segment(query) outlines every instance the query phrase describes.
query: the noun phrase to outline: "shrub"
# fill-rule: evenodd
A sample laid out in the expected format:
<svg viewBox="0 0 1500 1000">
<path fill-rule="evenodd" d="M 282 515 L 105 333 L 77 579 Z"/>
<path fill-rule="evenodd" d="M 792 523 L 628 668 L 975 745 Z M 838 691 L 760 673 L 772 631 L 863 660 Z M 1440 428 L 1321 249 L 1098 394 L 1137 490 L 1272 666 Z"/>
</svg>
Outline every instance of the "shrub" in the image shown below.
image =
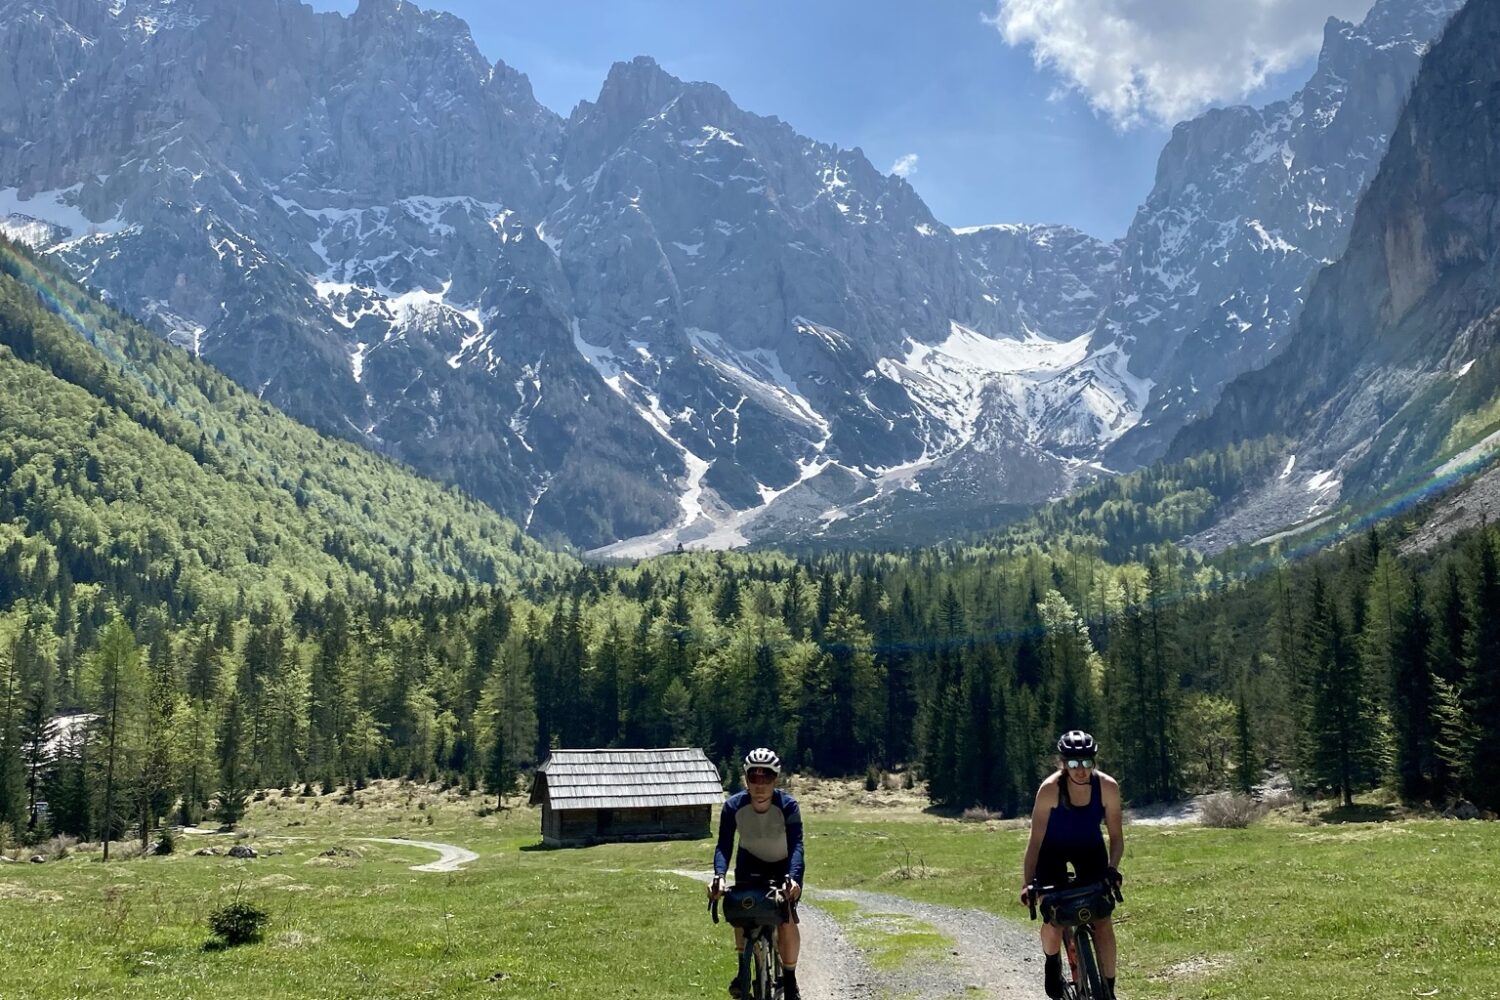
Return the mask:
<svg viewBox="0 0 1500 1000">
<path fill-rule="evenodd" d="M 959 818 L 964 822 L 980 823 L 999 820 L 1003 819 L 1003 814 L 997 811 L 993 811 L 977 805 L 966 808 Z"/>
<path fill-rule="evenodd" d="M 67 857 L 79 844 L 78 838 L 72 836 L 60 835 L 53 837 L 44 843 L 38 845 L 34 853 L 43 855 L 50 861 L 56 861 Z"/>
<path fill-rule="evenodd" d="M 902 787 L 907 790 L 913 789 L 915 785 L 915 780 L 912 770 L 908 769 L 903 776 Z"/>
<path fill-rule="evenodd" d="M 159 856 L 164 856 L 173 854 L 176 846 L 175 841 L 175 836 L 170 828 L 164 828 L 156 845 L 154 853 Z"/>
<path fill-rule="evenodd" d="M 1289 788 L 1273 790 L 1266 794 L 1261 801 L 1266 809 L 1277 809 L 1286 808 L 1297 804 L 1298 798 L 1295 792 Z"/>
<path fill-rule="evenodd" d="M 269 914 L 247 902 L 237 900 L 213 911 L 208 918 L 209 930 L 226 946 L 236 946 L 258 940 L 269 921 Z"/>
<path fill-rule="evenodd" d="M 873 792 L 879 789 L 881 781 L 879 770 L 872 764 L 867 769 L 865 780 L 865 790 L 868 792 Z"/>
<path fill-rule="evenodd" d="M 1204 801 L 1202 807 L 1201 822 L 1206 827 L 1232 829 L 1245 828 L 1262 817 L 1266 811 L 1263 805 L 1251 797 L 1240 793 L 1221 792 L 1208 796 Z"/>
</svg>

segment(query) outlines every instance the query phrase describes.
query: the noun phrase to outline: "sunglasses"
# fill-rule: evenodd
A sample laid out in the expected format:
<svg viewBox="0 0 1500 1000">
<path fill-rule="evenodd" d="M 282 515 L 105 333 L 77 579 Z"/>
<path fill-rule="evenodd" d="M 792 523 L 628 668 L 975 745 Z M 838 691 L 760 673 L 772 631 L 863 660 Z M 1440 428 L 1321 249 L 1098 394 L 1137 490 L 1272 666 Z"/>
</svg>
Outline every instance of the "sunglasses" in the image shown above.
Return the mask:
<svg viewBox="0 0 1500 1000">
<path fill-rule="evenodd" d="M 1080 768 L 1092 770 L 1095 766 L 1094 759 L 1086 759 L 1080 760 L 1076 759 L 1066 760 L 1066 765 L 1069 770 L 1075 770 Z"/>
<path fill-rule="evenodd" d="M 754 769 L 746 772 L 746 778 L 749 783 L 756 784 L 765 784 L 774 782 L 776 779 L 776 774 L 772 771 L 761 769 Z"/>
</svg>

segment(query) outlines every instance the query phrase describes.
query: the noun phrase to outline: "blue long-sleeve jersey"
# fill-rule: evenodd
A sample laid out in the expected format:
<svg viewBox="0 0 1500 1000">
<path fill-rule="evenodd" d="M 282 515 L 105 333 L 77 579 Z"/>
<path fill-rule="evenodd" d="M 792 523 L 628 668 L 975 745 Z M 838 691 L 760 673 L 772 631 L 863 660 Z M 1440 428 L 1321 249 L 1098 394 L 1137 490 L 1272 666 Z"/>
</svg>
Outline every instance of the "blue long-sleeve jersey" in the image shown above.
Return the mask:
<svg viewBox="0 0 1500 1000">
<path fill-rule="evenodd" d="M 805 869 L 802 822 L 797 801 L 781 789 L 774 789 L 769 808 L 763 814 L 754 810 L 748 791 L 741 791 L 728 799 L 723 806 L 714 861 L 715 874 L 721 876 L 728 873 L 731 855 L 735 856 L 735 882 L 742 883 L 757 880 L 770 881 L 789 874 L 799 885 L 804 883 Z M 739 839 L 739 849 L 735 855 L 736 835 Z"/>
</svg>

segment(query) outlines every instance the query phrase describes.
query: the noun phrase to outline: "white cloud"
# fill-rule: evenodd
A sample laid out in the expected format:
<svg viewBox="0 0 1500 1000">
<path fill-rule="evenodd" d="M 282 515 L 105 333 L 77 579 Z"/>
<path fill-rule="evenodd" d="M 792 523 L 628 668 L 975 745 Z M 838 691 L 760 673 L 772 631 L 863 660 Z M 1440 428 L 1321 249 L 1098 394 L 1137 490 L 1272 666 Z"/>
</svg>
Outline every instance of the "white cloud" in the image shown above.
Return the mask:
<svg viewBox="0 0 1500 1000">
<path fill-rule="evenodd" d="M 1319 51 L 1324 21 L 1330 16 L 1362 20 L 1373 0 L 1001 0 L 991 21 L 1009 45 L 1029 47 L 1036 65 L 1058 72 L 1070 87 L 1082 93 L 1093 107 L 1126 128 L 1149 120 L 1170 125 L 1196 113 L 1211 102 L 1239 100 L 1263 84 L 1269 75 L 1288 69 Z"/>
<path fill-rule="evenodd" d="M 904 178 L 908 178 L 916 173 L 919 156 L 914 153 L 908 153 L 899 157 L 890 168 L 889 173 Z"/>
</svg>

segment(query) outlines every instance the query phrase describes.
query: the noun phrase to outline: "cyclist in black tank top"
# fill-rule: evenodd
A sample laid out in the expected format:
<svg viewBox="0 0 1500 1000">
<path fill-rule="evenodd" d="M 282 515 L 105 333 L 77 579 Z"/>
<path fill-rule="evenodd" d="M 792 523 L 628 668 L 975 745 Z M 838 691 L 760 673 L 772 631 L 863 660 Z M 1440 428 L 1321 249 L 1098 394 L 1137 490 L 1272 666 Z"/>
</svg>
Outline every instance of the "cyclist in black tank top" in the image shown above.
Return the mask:
<svg viewBox="0 0 1500 1000">
<path fill-rule="evenodd" d="M 1107 880 L 1118 886 L 1122 881 L 1118 869 L 1124 846 L 1120 791 L 1116 780 L 1094 767 L 1098 746 L 1091 735 L 1074 729 L 1058 739 L 1058 772 L 1045 779 L 1037 793 L 1032 818 L 1031 835 L 1023 864 L 1022 905 L 1029 905 L 1031 885 L 1058 886 L 1067 884 L 1070 864 L 1080 884 Z M 1047 995 L 1054 998 L 1062 997 L 1061 930 L 1044 922 L 1041 929 Z M 1116 974 L 1116 940 L 1111 921 L 1104 919 L 1093 924 L 1101 971 L 1112 991 Z M 1108 848 L 1101 826 L 1108 829 Z"/>
</svg>

